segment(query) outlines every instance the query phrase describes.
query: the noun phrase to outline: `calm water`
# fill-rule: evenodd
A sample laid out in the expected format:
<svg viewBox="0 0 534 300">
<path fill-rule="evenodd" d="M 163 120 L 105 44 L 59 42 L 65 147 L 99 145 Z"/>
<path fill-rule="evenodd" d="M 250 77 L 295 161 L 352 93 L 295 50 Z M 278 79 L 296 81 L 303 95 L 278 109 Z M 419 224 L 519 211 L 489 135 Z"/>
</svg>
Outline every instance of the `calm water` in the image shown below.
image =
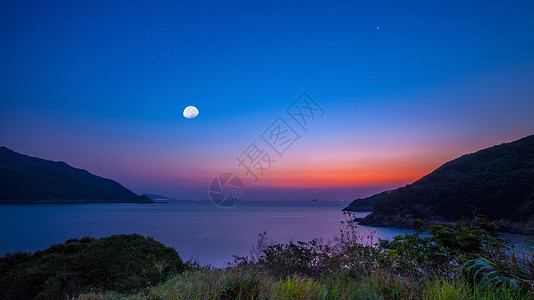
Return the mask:
<svg viewBox="0 0 534 300">
<path fill-rule="evenodd" d="M 88 236 L 97 237 L 126 233 L 137 233 L 147 236 L 151 236 L 167 245 L 175 248 L 184 260 L 194 257 L 202 263 L 223 266 L 232 259 L 232 255 L 246 256 L 250 254 L 250 250 L 257 240 L 259 232 L 267 231 L 268 238 L 277 242 L 286 242 L 300 240 L 305 241 L 321 237 L 328 241 L 338 234 L 341 227 L 340 221 L 344 219 L 341 210 L 347 203 L 300 202 L 296 203 L 261 203 L 245 202 L 236 207 L 228 209 L 217 208 L 210 202 L 174 201 L 176 202 L 149 204 L 78 204 L 44 205 L 0 205 L 0 256 L 10 252 L 43 250 L 55 243 L 61 243 L 70 238 Z M 361 226 L 357 229 L 366 234 L 376 230 L 377 237 L 388 238 L 409 231 L 392 228 L 373 228 Z M 354 216 L 363 216 L 367 213 L 359 213 Z"/>
</svg>

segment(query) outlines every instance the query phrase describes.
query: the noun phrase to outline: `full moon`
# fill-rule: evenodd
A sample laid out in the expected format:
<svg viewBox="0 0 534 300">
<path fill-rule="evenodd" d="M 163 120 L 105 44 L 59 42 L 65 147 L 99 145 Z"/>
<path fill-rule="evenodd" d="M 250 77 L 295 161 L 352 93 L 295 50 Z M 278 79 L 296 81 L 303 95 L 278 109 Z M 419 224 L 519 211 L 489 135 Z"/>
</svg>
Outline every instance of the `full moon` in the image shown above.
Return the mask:
<svg viewBox="0 0 534 300">
<path fill-rule="evenodd" d="M 183 114 L 184 117 L 190 119 L 195 118 L 199 113 L 198 109 L 194 106 L 189 106 L 184 109 Z"/>
</svg>

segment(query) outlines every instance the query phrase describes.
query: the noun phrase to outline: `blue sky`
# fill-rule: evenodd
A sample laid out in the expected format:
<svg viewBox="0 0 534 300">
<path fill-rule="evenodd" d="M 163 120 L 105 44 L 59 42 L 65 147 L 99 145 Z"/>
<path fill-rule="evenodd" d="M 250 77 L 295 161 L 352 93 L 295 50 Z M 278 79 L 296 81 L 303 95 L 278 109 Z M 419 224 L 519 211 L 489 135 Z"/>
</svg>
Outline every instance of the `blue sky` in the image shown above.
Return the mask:
<svg viewBox="0 0 534 300">
<path fill-rule="evenodd" d="M 62 161 L 102 176 L 115 179 L 136 192 L 164 193 L 179 197 L 204 198 L 206 182 L 220 171 L 238 172 L 234 157 L 261 133 L 301 92 L 306 91 L 325 109 L 325 114 L 260 183 L 259 187 L 343 187 L 347 200 L 361 188 L 376 184 L 377 189 L 409 183 L 455 156 L 534 133 L 534 9 L 533 1 L 426 1 L 377 1 L 372 3 L 352 1 L 271 1 L 263 3 L 248 1 L 46 1 L 3 1 L 0 6 L 0 144 L 26 154 Z M 188 121 L 180 115 L 187 105 L 196 105 L 200 111 L 199 117 Z"/>
</svg>

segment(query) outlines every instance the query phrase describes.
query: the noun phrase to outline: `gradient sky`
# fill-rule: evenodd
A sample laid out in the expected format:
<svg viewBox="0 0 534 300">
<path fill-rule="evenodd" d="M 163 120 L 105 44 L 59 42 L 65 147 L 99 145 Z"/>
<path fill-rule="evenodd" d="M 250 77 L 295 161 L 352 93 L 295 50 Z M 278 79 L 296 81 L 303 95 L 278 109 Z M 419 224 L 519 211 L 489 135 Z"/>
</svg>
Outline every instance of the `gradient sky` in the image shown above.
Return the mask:
<svg viewBox="0 0 534 300">
<path fill-rule="evenodd" d="M 0 1 L 0 144 L 19 152 L 65 163 L 117 181 L 138 193 L 157 193 L 179 198 L 206 199 L 209 180 L 221 172 L 234 172 L 244 180 L 248 199 L 304 199 L 347 200 L 410 183 L 457 156 L 534 133 L 534 1 L 519 1 L 363 1 L 260 1 Z M 285 109 L 305 90 L 326 112 L 311 123 L 306 133 L 292 123 L 301 137 L 281 158 L 263 144 L 260 135 L 277 117 L 288 118 Z M 277 160 L 256 184 L 238 165 L 235 158 L 254 140 Z M 195 120 L 182 118 L 182 110 L 189 105 L 197 106 L 201 113 Z"/>
</svg>

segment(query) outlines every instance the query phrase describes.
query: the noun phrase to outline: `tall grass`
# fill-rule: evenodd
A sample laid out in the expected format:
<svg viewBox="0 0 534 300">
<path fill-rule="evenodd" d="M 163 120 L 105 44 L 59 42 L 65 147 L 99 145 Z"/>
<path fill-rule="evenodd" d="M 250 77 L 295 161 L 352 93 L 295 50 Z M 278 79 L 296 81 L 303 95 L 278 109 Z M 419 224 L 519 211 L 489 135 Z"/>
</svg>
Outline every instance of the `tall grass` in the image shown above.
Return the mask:
<svg viewBox="0 0 534 300">
<path fill-rule="evenodd" d="M 499 287 L 492 287 L 488 286 L 484 287 L 476 285 L 474 286 L 469 284 L 467 280 L 454 280 L 443 278 L 439 280 L 431 281 L 426 282 L 424 291 L 422 297 L 425 300 L 472 300 L 513 300 L 511 299 L 521 300 L 533 299 L 530 291 L 526 292 L 520 288 L 516 286 L 506 284 Z"/>
<path fill-rule="evenodd" d="M 328 291 L 325 286 L 317 282 L 314 282 L 312 278 L 307 279 L 298 277 L 296 274 L 291 277 L 286 278 L 288 279 L 278 281 L 273 287 L 270 297 L 277 299 L 291 299 L 295 300 L 318 299 L 325 299 L 328 294 Z"/>
<path fill-rule="evenodd" d="M 533 299 L 532 293 L 516 286 L 506 285 L 499 287 L 481 287 L 471 284 L 466 280 L 460 280 L 444 278 L 433 280 L 428 280 L 422 285 L 415 285 L 405 280 L 398 278 L 389 278 L 384 274 L 378 274 L 355 281 L 347 275 L 337 275 L 330 279 L 317 281 L 311 278 L 296 275 L 278 280 L 265 274 L 251 273 L 245 270 L 236 268 L 224 270 L 199 270 L 179 275 L 157 286 L 134 295 L 123 295 L 111 292 L 102 294 L 98 293 L 82 295 L 78 299 L 100 299 L 104 300 L 127 299 L 135 300 L 148 299 L 241 299 L 245 300 L 260 299 L 390 299 L 453 300 L 480 300 L 515 299 L 522 300 Z"/>
<path fill-rule="evenodd" d="M 81 299 L 312 299 L 420 299 L 424 300 L 501 299 L 533 299 L 533 280 L 530 276 L 534 271 L 534 256 L 527 254 L 520 259 L 515 256 L 506 255 L 506 244 L 496 238 L 495 234 L 475 225 L 461 224 L 454 228 L 434 227 L 430 236 L 421 236 L 420 231 L 396 237 L 393 241 L 371 240 L 357 235 L 354 222 L 345 222 L 340 237 L 336 241 L 324 242 L 317 240 L 284 244 L 278 244 L 268 241 L 265 233 L 260 234 L 260 239 L 249 257 L 237 257 L 234 264 L 224 269 L 212 269 L 190 264 L 192 271 L 178 275 L 163 283 L 134 295 L 125 296 L 111 293 L 84 295 Z"/>
</svg>

